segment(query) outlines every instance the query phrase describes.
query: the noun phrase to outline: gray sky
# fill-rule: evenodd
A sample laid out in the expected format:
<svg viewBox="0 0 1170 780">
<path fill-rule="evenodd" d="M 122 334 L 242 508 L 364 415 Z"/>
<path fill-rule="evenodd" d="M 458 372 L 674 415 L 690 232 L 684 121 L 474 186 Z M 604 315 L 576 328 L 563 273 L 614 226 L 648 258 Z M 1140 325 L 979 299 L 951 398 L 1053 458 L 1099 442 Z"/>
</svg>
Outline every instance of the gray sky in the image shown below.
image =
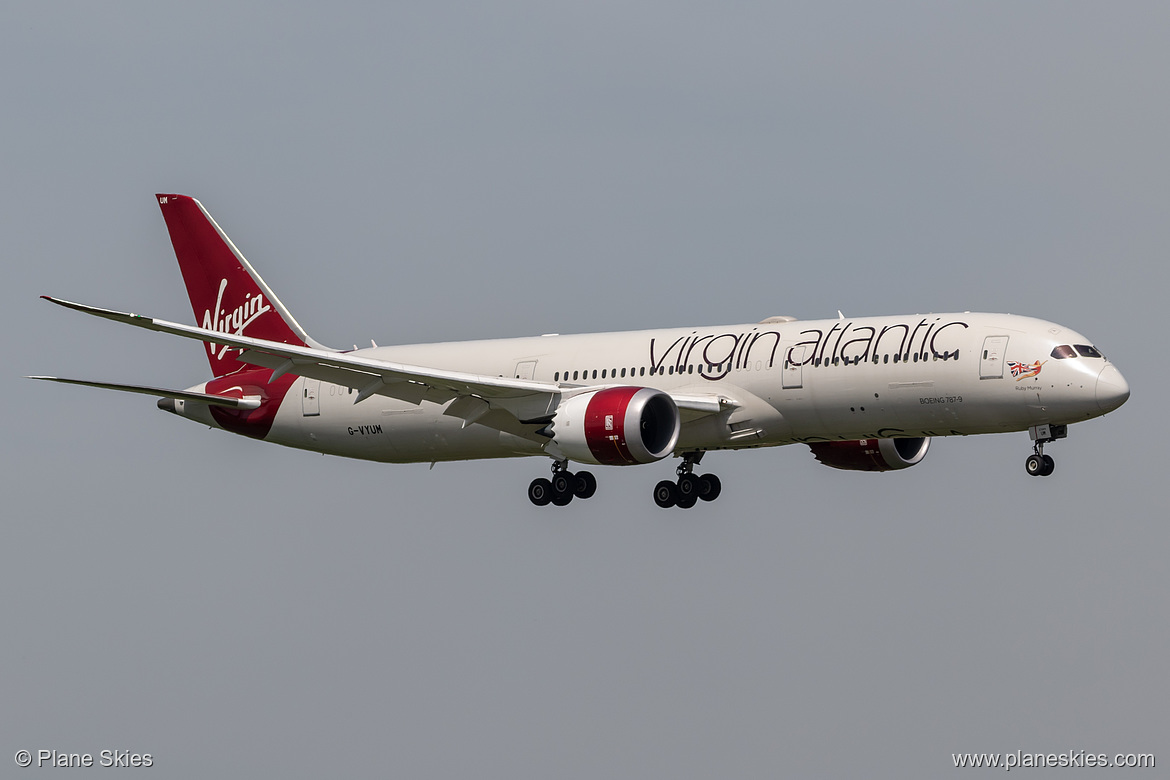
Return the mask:
<svg viewBox="0 0 1170 780">
<path fill-rule="evenodd" d="M 154 776 L 640 777 L 936 777 L 951 771 L 953 751 L 1150 752 L 1170 764 L 1170 586 L 1165 465 L 1167 363 L 1160 355 L 1168 274 L 1170 12 L 1163 3 L 473 4 L 116 4 L 12 2 L 0 14 L 5 282 L 0 288 L 9 392 L 2 451 L 6 518 L 0 525 L 0 763 L 20 749 L 151 752 Z M 207 378 L 199 345 L 87 319 L 36 300 L 40 293 L 189 322 L 191 313 L 153 192 L 198 196 L 315 338 L 339 346 L 752 321 L 778 313 L 806 318 L 962 310 L 1008 311 L 1051 319 L 1087 334 L 1125 372 L 1134 396 L 1117 414 L 1073 427 L 1049 480 L 1026 477 L 1027 434 L 936 440 L 922 465 L 901 474 L 848 474 L 819 466 L 805 447 L 710 455 L 703 465 L 723 477 L 723 498 L 687 513 L 658 511 L 649 492 L 674 464 L 598 470 L 598 496 L 560 511 L 530 507 L 523 491 L 545 460 L 386 467 L 267 446 L 161 414 L 150 399 L 20 380 L 38 373 L 184 387 Z"/>
</svg>

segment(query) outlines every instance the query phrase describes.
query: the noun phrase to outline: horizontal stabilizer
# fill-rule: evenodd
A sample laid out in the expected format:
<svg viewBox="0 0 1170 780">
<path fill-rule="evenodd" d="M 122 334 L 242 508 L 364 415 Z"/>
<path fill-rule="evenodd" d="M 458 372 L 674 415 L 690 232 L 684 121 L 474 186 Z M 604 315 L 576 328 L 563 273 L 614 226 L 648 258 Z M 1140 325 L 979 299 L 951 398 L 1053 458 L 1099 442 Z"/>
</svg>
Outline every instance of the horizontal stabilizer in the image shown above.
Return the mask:
<svg viewBox="0 0 1170 780">
<path fill-rule="evenodd" d="M 30 376 L 25 378 L 94 387 L 184 401 L 244 410 L 257 409 L 261 401 L 257 398 L 237 398 L 201 393 L 143 386 L 100 382 L 45 376 Z"/>
</svg>

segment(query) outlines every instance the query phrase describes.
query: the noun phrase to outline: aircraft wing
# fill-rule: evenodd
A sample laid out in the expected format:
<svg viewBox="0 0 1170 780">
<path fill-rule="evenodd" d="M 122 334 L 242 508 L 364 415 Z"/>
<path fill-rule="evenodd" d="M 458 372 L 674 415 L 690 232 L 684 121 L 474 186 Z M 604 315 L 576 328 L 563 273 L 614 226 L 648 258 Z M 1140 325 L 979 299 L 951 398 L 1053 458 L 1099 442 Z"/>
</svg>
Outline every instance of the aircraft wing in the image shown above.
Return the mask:
<svg viewBox="0 0 1170 780">
<path fill-rule="evenodd" d="M 465 396 L 468 400 L 455 406 L 455 416 L 490 425 L 489 412 L 504 410 L 522 424 L 546 424 L 563 391 L 558 385 L 538 381 L 481 375 L 396 363 L 354 354 L 264 340 L 165 321 L 131 313 L 119 312 L 43 296 L 53 303 L 85 313 L 142 328 L 242 350 L 241 360 L 273 369 L 272 379 L 290 373 L 357 389 L 355 403 L 377 394 L 417 404 L 424 400 L 442 404 Z M 531 435 L 534 429 L 506 425 L 509 432 Z"/>
<path fill-rule="evenodd" d="M 355 404 L 377 394 L 419 405 L 423 400 L 441 404 L 450 402 L 444 413 L 464 420 L 464 426 L 477 423 L 543 443 L 548 440 L 535 432 L 549 422 L 562 396 L 589 391 L 591 386 L 566 387 L 539 381 L 473 374 L 391 362 L 355 354 L 259 339 L 186 325 L 42 296 L 51 302 L 81 312 L 142 328 L 241 350 L 240 360 L 274 370 L 270 380 L 289 373 L 356 389 Z M 685 420 L 715 414 L 738 407 L 738 402 L 721 395 L 679 394 L 672 395 Z M 51 380 L 179 398 L 173 390 L 45 378 Z M 231 399 L 190 398 L 195 401 L 228 405 Z"/>
</svg>

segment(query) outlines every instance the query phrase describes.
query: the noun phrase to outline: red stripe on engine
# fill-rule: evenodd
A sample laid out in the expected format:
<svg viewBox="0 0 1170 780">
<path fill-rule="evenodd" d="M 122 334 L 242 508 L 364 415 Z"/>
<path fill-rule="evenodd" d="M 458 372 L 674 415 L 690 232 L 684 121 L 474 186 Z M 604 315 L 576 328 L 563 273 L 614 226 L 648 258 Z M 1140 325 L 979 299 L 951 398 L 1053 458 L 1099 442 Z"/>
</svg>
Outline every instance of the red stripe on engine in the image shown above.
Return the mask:
<svg viewBox="0 0 1170 780">
<path fill-rule="evenodd" d="M 871 471 L 886 471 L 890 468 L 885 462 L 879 448 L 879 440 L 875 439 L 855 440 L 810 443 L 809 446 L 817 460 L 831 467 L 846 470 Z"/>
<path fill-rule="evenodd" d="M 625 440 L 625 418 L 631 398 L 642 388 L 634 387 L 620 387 L 601 390 L 594 394 L 590 400 L 585 413 L 584 428 L 585 436 L 592 454 L 599 463 L 605 465 L 628 465 L 636 462 L 630 453 Z"/>
</svg>

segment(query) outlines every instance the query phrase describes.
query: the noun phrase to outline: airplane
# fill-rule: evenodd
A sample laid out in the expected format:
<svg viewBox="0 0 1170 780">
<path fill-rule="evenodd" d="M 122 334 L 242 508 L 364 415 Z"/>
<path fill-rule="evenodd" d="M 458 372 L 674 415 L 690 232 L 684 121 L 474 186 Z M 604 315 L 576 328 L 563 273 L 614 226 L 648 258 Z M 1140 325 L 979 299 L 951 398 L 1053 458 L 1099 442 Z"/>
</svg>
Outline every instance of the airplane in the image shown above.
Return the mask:
<svg viewBox="0 0 1170 780">
<path fill-rule="evenodd" d="M 1049 476 L 1055 465 L 1043 446 L 1067 436 L 1067 426 L 1117 410 L 1130 396 L 1127 381 L 1090 340 L 1058 324 L 1024 316 L 972 312 L 802 321 L 784 315 L 738 325 L 482 340 L 341 350 L 323 346 L 308 335 L 197 199 L 161 193 L 157 197 L 199 327 L 42 296 L 53 303 L 105 319 L 204 343 L 213 379 L 183 390 L 42 376 L 30 378 L 157 396 L 159 409 L 231 433 L 304 450 L 380 462 L 405 463 L 538 456 L 551 458 L 551 478 L 535 478 L 527 490 L 532 504 L 562 506 L 594 495 L 598 482 L 592 473 L 569 465 L 631 466 L 679 458 L 674 480 L 659 480 L 652 493 L 657 506 L 687 508 L 718 498 L 723 484 L 715 474 L 694 472 L 708 452 L 806 443 L 818 461 L 837 470 L 898 471 L 922 462 L 932 437 L 1028 431 L 1034 447 L 1024 463 L 1030 476 Z"/>
</svg>

